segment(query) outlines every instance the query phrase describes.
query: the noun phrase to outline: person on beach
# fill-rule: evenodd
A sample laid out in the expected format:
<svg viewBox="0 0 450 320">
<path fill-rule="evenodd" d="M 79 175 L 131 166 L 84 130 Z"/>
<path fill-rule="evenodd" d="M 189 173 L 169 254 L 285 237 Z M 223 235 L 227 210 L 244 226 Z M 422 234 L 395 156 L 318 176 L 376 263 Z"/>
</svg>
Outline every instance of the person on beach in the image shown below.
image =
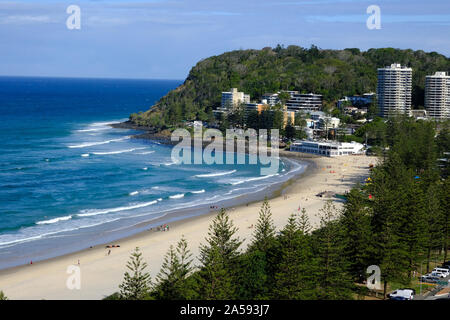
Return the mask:
<svg viewBox="0 0 450 320">
<path fill-rule="evenodd" d="M 111 251 L 110 249 L 108 252 L 108 257 L 110 255 Z"/>
</svg>

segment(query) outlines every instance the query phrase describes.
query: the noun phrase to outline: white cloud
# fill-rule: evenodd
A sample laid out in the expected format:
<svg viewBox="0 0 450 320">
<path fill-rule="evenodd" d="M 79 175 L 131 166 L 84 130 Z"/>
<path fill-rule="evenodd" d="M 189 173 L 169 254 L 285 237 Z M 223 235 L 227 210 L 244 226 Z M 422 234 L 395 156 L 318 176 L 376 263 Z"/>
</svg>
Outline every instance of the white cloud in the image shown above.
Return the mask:
<svg viewBox="0 0 450 320">
<path fill-rule="evenodd" d="M 0 24 L 23 24 L 42 23 L 48 23 L 55 22 L 47 15 L 10 15 L 8 16 L 1 16 L 0 19 Z"/>
</svg>

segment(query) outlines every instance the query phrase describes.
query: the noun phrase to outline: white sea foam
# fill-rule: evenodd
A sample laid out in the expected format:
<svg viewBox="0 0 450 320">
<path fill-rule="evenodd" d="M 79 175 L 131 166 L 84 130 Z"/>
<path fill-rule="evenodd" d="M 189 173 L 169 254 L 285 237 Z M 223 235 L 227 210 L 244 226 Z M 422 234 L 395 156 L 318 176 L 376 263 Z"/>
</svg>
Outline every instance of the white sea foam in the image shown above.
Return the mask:
<svg viewBox="0 0 450 320">
<path fill-rule="evenodd" d="M 247 188 L 236 188 L 231 190 L 226 193 L 225 194 L 225 195 L 229 195 L 235 192 L 236 191 L 243 190 L 247 190 Z"/>
<path fill-rule="evenodd" d="M 13 244 L 18 243 L 26 242 L 34 240 L 40 239 L 49 235 L 57 234 L 58 233 L 72 231 L 78 229 L 76 228 L 74 229 L 68 229 L 60 230 L 52 232 L 45 233 L 25 238 L 14 239 L 9 241 L 0 242 L 0 246 L 4 246 Z"/>
<path fill-rule="evenodd" d="M 175 195 L 169 196 L 169 198 L 174 199 L 179 199 L 184 197 L 184 194 L 177 194 Z"/>
<path fill-rule="evenodd" d="M 90 132 L 101 131 L 110 129 L 112 128 L 106 127 L 101 127 L 97 128 L 93 128 L 87 129 L 76 130 L 76 132 Z"/>
<path fill-rule="evenodd" d="M 234 181 L 228 182 L 232 185 L 238 185 L 247 182 L 261 180 L 276 176 L 280 175 L 277 173 L 278 174 L 268 175 L 264 176 L 256 177 L 251 178 L 237 181 Z"/>
<path fill-rule="evenodd" d="M 89 157 L 90 154 L 88 153 L 84 154 L 82 154 L 81 157 Z"/>
<path fill-rule="evenodd" d="M 157 201 L 159 201 L 159 202 L 164 200 L 162 198 L 158 198 Z"/>
<path fill-rule="evenodd" d="M 191 193 L 196 194 L 204 193 L 205 191 L 203 188 L 202 190 L 196 191 L 191 191 Z"/>
<path fill-rule="evenodd" d="M 74 145 L 69 145 L 68 148 L 82 148 L 99 145 L 108 144 L 112 142 L 116 142 L 123 141 L 130 138 L 130 136 L 125 136 L 127 137 L 121 138 L 108 140 L 104 141 L 92 142 L 88 142 L 80 144 Z"/>
<path fill-rule="evenodd" d="M 149 168 L 146 167 L 142 168 L 142 170 L 147 171 L 148 169 Z"/>
<path fill-rule="evenodd" d="M 136 150 L 146 149 L 145 148 L 145 147 L 143 148 L 134 148 L 122 150 L 118 150 L 106 152 L 92 152 L 92 154 L 97 155 L 109 155 L 125 153 L 132 152 Z"/>
<path fill-rule="evenodd" d="M 154 201 L 136 204 L 125 207 L 121 207 L 106 209 L 92 209 L 82 210 L 81 213 L 77 214 L 77 216 L 82 217 L 93 216 L 103 214 L 111 213 L 130 210 L 140 208 L 146 207 L 154 204 L 158 202 L 155 199 Z"/>
<path fill-rule="evenodd" d="M 194 175 L 196 176 L 194 177 L 203 178 L 219 176 L 229 175 L 235 173 L 236 171 L 237 170 L 233 170 L 229 171 L 223 172 L 218 172 L 207 174 Z"/>
<path fill-rule="evenodd" d="M 130 196 L 134 196 L 139 194 L 139 191 L 134 191 L 129 193 Z"/>
<path fill-rule="evenodd" d="M 70 215 L 68 216 L 60 217 L 52 219 L 40 221 L 39 221 L 35 223 L 39 225 L 46 224 L 51 224 L 56 223 L 60 221 L 66 221 L 71 219 L 73 217 Z"/>
<path fill-rule="evenodd" d="M 171 162 L 169 163 L 164 163 L 161 165 L 169 166 L 174 165 L 179 163 L 177 162 Z"/>
<path fill-rule="evenodd" d="M 138 153 L 136 154 L 144 155 L 153 153 L 156 151 L 149 151 L 145 152 Z"/>
</svg>

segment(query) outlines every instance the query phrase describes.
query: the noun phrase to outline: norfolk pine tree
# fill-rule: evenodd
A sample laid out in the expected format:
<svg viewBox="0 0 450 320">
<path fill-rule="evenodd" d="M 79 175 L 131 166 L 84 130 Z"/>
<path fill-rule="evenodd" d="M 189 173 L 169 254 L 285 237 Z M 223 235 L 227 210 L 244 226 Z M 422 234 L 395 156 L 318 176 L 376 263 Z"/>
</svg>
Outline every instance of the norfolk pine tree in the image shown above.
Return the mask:
<svg viewBox="0 0 450 320">
<path fill-rule="evenodd" d="M 369 206 L 367 197 L 358 186 L 350 190 L 346 195 L 347 201 L 344 205 L 341 221 L 343 228 L 345 243 L 345 255 L 348 259 L 349 263 L 349 271 L 352 277 L 356 281 L 362 281 L 365 277 L 367 267 L 371 265 L 370 261 L 372 236 L 370 223 L 371 215 L 371 210 Z"/>
<path fill-rule="evenodd" d="M 192 264 L 192 255 L 188 247 L 186 239 L 183 236 L 175 248 L 171 245 L 165 256 L 161 269 L 157 277 L 157 285 L 155 289 L 155 295 L 157 299 L 174 300 L 179 300 L 188 298 L 191 294 L 188 284 L 187 278 L 193 269 Z"/>
<path fill-rule="evenodd" d="M 241 261 L 240 284 L 240 299 L 263 299 L 268 297 L 271 279 L 269 277 L 273 269 L 271 261 L 274 261 L 274 250 L 276 242 L 275 237 L 275 227 L 273 223 L 271 211 L 267 196 L 263 202 L 259 212 L 259 216 L 253 235 L 253 239 L 247 251 L 242 257 Z"/>
<path fill-rule="evenodd" d="M 313 233 L 314 244 L 315 248 L 314 252 L 318 259 L 319 268 L 317 273 L 318 299 L 329 300 L 351 299 L 352 295 L 353 284 L 351 277 L 348 273 L 348 262 L 345 256 L 345 244 L 343 238 L 343 233 L 338 220 L 338 213 L 331 201 L 327 201 L 324 206 L 320 211 L 319 215 L 320 219 L 320 229 Z"/>
<path fill-rule="evenodd" d="M 316 267 L 309 241 L 310 237 L 308 234 L 310 227 L 305 211 L 303 211 L 299 222 L 294 214 L 289 217 L 288 222 L 282 231 L 278 239 L 279 244 L 278 248 L 280 256 L 275 277 L 275 283 L 273 293 L 273 298 L 278 299 L 311 299 L 315 297 L 314 288 L 314 284 L 316 271 Z"/>
<path fill-rule="evenodd" d="M 263 252 L 267 252 L 274 243 L 275 237 L 275 227 L 273 223 L 271 209 L 267 197 L 263 201 L 261 208 L 259 212 L 259 217 L 257 222 L 255 226 L 255 230 L 253 236 L 253 240 L 250 246 L 252 248 Z"/>
<path fill-rule="evenodd" d="M 119 285 L 120 293 L 120 298 L 127 300 L 139 300 L 143 299 L 147 297 L 151 289 L 151 281 L 150 274 L 144 270 L 147 268 L 147 264 L 142 258 L 142 254 L 137 246 L 134 251 L 131 255 L 126 267 L 131 272 L 125 271 L 124 278 L 122 284 Z"/>
<path fill-rule="evenodd" d="M 224 209 L 222 208 L 209 227 L 208 237 L 206 239 L 206 244 L 200 246 L 200 261 L 202 265 L 200 272 L 200 279 L 201 289 L 203 293 L 201 298 L 208 299 L 233 299 L 236 295 L 236 285 L 238 277 L 239 248 L 242 242 L 239 238 L 233 237 L 237 230 Z"/>
<path fill-rule="evenodd" d="M 278 247 L 280 251 L 280 259 L 277 265 L 277 271 L 275 275 L 275 285 L 273 291 L 273 298 L 286 300 L 289 299 L 298 299 L 301 293 L 300 282 L 300 258 L 298 252 L 300 241 L 299 232 L 296 217 L 292 214 L 289 218 L 287 223 L 278 239 L 279 245 Z"/>
<path fill-rule="evenodd" d="M 387 286 L 388 282 L 394 281 L 402 283 L 407 283 L 406 275 L 405 271 L 408 270 L 408 248 L 402 240 L 401 227 L 403 222 L 403 218 L 407 213 L 406 206 L 409 196 L 405 184 L 410 178 L 410 174 L 396 153 L 391 153 L 387 161 L 381 166 L 373 171 L 372 180 L 373 181 L 369 189 L 374 196 L 372 221 L 371 222 L 374 234 L 373 240 L 375 264 L 379 266 L 381 270 L 381 279 L 384 285 L 383 290 L 385 298 L 386 296 Z"/>
</svg>

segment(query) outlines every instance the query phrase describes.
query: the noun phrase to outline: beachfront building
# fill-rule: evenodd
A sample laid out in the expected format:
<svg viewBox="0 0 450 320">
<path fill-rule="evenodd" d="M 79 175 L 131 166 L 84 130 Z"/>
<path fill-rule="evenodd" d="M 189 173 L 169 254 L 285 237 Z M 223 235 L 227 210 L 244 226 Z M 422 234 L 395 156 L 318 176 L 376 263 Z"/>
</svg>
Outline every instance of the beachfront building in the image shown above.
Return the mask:
<svg viewBox="0 0 450 320">
<path fill-rule="evenodd" d="M 243 92 L 239 92 L 236 88 L 231 88 L 229 92 L 222 92 L 221 107 L 221 109 L 228 110 L 230 110 L 237 107 L 240 103 L 247 104 L 245 103 L 250 103 L 250 95 Z"/>
<path fill-rule="evenodd" d="M 433 75 L 426 76 L 425 91 L 425 107 L 428 116 L 432 118 L 437 120 L 441 120 L 450 118 L 450 76 L 445 72 L 437 72 Z"/>
<path fill-rule="evenodd" d="M 398 64 L 392 64 L 384 68 L 378 68 L 378 78 L 377 93 L 379 112 L 381 117 L 388 117 L 397 114 L 405 114 L 409 115 L 411 108 L 411 99 L 412 77 L 412 69 Z"/>
<path fill-rule="evenodd" d="M 362 144 L 353 141 L 350 143 L 339 142 L 329 141 L 316 141 L 303 140 L 296 142 L 292 143 L 290 147 L 290 151 L 296 152 L 300 152 L 318 155 L 323 156 L 333 157 L 347 155 L 362 154 L 364 153 Z"/>
<path fill-rule="evenodd" d="M 318 94 L 311 93 L 307 94 L 296 93 L 292 93 L 291 98 L 285 103 L 289 111 L 297 112 L 300 111 L 316 111 L 320 109 L 322 105 L 323 96 Z"/>
</svg>

